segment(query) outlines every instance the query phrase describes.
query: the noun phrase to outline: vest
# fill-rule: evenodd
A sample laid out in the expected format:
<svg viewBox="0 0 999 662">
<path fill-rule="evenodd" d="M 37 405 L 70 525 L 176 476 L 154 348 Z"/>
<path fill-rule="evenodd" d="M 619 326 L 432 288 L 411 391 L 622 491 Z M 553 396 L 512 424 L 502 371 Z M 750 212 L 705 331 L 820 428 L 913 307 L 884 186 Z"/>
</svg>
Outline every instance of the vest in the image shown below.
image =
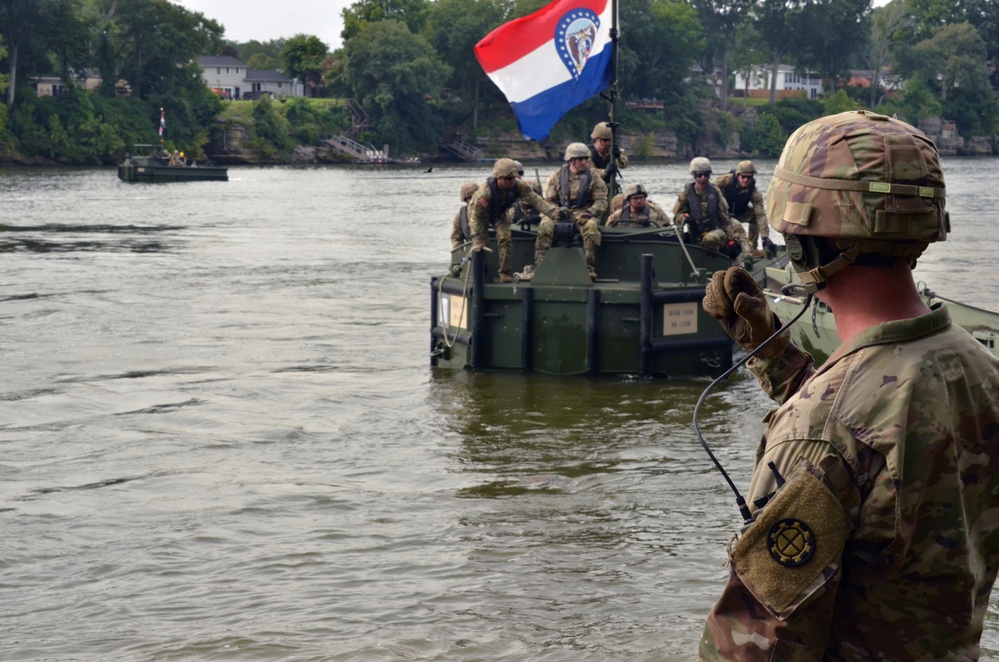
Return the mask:
<svg viewBox="0 0 999 662">
<path fill-rule="evenodd" d="M 506 191 L 500 190 L 494 177 L 490 177 L 486 179 L 490 190 L 490 199 L 489 218 L 494 221 L 500 219 L 507 210 L 519 200 L 519 193 L 518 186 Z"/>
<path fill-rule="evenodd" d="M 472 235 L 470 228 L 468 216 L 468 208 L 467 204 L 461 207 L 459 211 L 459 223 L 463 238 L 467 241 L 471 241 Z"/>
<path fill-rule="evenodd" d="M 568 197 L 571 189 L 569 175 L 569 167 L 566 163 L 562 168 L 559 174 L 560 198 L 560 205 L 572 209 L 580 209 L 588 207 L 592 201 L 590 195 L 590 188 L 592 181 L 592 174 L 588 167 L 580 176 L 580 186 L 576 200 L 570 203 Z"/>
<path fill-rule="evenodd" d="M 595 145 L 589 145 L 590 156 L 594 167 L 600 170 L 605 170 L 610 163 L 613 155 L 610 151 L 607 157 L 601 156 L 596 150 Z"/>
<path fill-rule="evenodd" d="M 738 218 L 748 211 L 755 189 L 755 181 L 747 188 L 739 188 L 737 177 L 733 169 L 729 183 L 722 190 L 724 196 L 729 206 L 730 215 Z"/>
<path fill-rule="evenodd" d="M 639 215 L 632 219 L 630 206 L 626 203 L 622 209 L 621 214 L 618 220 L 618 224 L 625 227 L 634 226 L 650 226 L 650 214 L 648 206 L 643 207 L 644 215 Z"/>
<path fill-rule="evenodd" d="M 725 227 L 725 221 L 720 218 L 719 201 L 718 197 L 719 193 L 718 189 L 709 182 L 706 189 L 707 203 L 707 217 L 702 217 L 701 199 L 695 190 L 695 184 L 691 181 L 685 188 L 686 197 L 688 202 L 689 214 L 698 235 Z"/>
</svg>

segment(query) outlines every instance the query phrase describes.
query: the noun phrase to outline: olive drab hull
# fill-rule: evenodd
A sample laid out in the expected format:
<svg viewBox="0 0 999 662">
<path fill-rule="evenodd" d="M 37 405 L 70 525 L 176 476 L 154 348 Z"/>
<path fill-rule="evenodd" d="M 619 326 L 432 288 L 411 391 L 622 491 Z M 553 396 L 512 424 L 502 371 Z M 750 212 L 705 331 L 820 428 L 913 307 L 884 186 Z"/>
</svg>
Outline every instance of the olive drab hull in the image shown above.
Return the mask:
<svg viewBox="0 0 999 662">
<path fill-rule="evenodd" d="M 841 343 L 831 309 L 814 296 L 809 310 L 791 325 L 791 338 L 797 345 L 812 354 L 817 366 L 824 362 Z M 953 323 L 965 329 L 995 355 L 999 357 L 999 312 L 992 311 L 971 306 L 938 296 L 922 283 L 916 289 L 929 307 L 939 303 L 945 303 Z M 766 267 L 762 283 L 771 310 L 786 324 L 797 315 L 805 304 L 805 298 L 797 295 L 782 295 L 780 291 L 783 286 L 799 281 L 792 265 Z"/>
<path fill-rule="evenodd" d="M 732 365 L 733 343 L 718 322 L 702 311 L 701 302 L 709 275 L 730 266 L 730 259 L 696 246 L 681 245 L 672 228 L 628 229 L 602 228 L 603 238 L 596 257 L 597 281 L 590 281 L 579 235 L 572 241 L 553 246 L 531 280 L 502 284 L 498 279 L 498 250 L 493 236 L 490 245 L 493 252 L 471 253 L 467 244 L 453 251 L 450 272 L 431 281 L 431 364 L 436 367 L 458 369 L 533 371 L 555 375 L 632 375 L 666 377 L 717 376 Z M 523 227 L 513 229 L 513 265 L 516 272 L 533 263 L 536 232 Z"/>
<path fill-rule="evenodd" d="M 156 183 L 190 181 L 228 181 L 227 168 L 222 166 L 202 165 L 169 165 L 168 159 L 147 154 L 128 155 L 118 166 L 118 178 L 125 182 L 137 182 Z M 134 146 L 138 148 L 151 146 Z"/>
</svg>

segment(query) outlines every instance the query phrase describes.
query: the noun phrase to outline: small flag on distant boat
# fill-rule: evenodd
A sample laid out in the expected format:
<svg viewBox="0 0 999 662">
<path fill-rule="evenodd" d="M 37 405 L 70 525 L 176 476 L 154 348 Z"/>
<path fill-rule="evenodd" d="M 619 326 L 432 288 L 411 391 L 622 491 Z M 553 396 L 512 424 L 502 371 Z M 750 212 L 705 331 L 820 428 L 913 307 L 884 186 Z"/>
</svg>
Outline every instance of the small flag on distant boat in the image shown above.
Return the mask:
<svg viewBox="0 0 999 662">
<path fill-rule="evenodd" d="M 159 127 L 158 131 L 161 143 L 165 142 L 164 141 L 165 123 L 165 117 L 164 110 L 165 109 L 161 108 L 161 114 Z"/>
<path fill-rule="evenodd" d="M 541 10 L 498 27 L 475 46 L 476 57 L 485 71 L 507 98 L 516 114 L 521 132 L 526 139 L 540 140 L 547 137 L 558 120 L 571 109 L 598 94 L 610 85 L 612 77 L 612 43 L 610 33 L 612 21 L 612 0 L 555 0 Z"/>
</svg>

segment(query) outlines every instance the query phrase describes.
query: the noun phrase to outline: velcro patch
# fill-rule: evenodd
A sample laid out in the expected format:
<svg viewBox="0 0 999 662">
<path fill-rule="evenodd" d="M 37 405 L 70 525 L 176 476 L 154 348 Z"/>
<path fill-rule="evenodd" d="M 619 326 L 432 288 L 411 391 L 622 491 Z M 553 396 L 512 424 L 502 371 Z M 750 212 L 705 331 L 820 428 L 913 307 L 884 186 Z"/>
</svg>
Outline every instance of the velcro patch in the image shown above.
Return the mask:
<svg viewBox="0 0 999 662">
<path fill-rule="evenodd" d="M 738 541 L 732 552 L 733 567 L 742 582 L 764 607 L 779 619 L 786 620 L 800 606 L 808 602 L 838 570 L 837 564 L 849 532 L 849 519 L 842 505 L 823 480 L 821 471 L 804 459 L 798 470 L 793 474 Z"/>
</svg>

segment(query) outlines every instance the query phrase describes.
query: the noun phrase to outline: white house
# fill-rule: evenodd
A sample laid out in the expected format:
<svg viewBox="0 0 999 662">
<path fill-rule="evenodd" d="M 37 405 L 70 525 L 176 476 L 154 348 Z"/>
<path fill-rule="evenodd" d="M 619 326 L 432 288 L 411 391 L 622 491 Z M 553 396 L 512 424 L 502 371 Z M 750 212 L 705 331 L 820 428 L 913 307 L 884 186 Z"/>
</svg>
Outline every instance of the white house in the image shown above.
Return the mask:
<svg viewBox="0 0 999 662">
<path fill-rule="evenodd" d="M 778 97 L 799 96 L 803 90 L 805 98 L 817 98 L 823 94 L 824 90 L 821 76 L 814 73 L 798 73 L 792 66 L 780 64 L 778 68 L 776 86 Z M 748 90 L 750 97 L 760 97 L 769 95 L 772 67 L 756 69 L 750 74 L 747 87 L 746 71 L 736 72 L 734 89 L 741 92 Z"/>
<path fill-rule="evenodd" d="M 202 76 L 205 84 L 226 99 L 257 99 L 263 94 L 270 94 L 274 96 L 299 97 L 304 96 L 304 86 L 296 79 L 291 79 L 277 71 L 248 69 L 244 63 L 231 56 L 200 56 L 197 61 L 203 72 Z"/>
</svg>

